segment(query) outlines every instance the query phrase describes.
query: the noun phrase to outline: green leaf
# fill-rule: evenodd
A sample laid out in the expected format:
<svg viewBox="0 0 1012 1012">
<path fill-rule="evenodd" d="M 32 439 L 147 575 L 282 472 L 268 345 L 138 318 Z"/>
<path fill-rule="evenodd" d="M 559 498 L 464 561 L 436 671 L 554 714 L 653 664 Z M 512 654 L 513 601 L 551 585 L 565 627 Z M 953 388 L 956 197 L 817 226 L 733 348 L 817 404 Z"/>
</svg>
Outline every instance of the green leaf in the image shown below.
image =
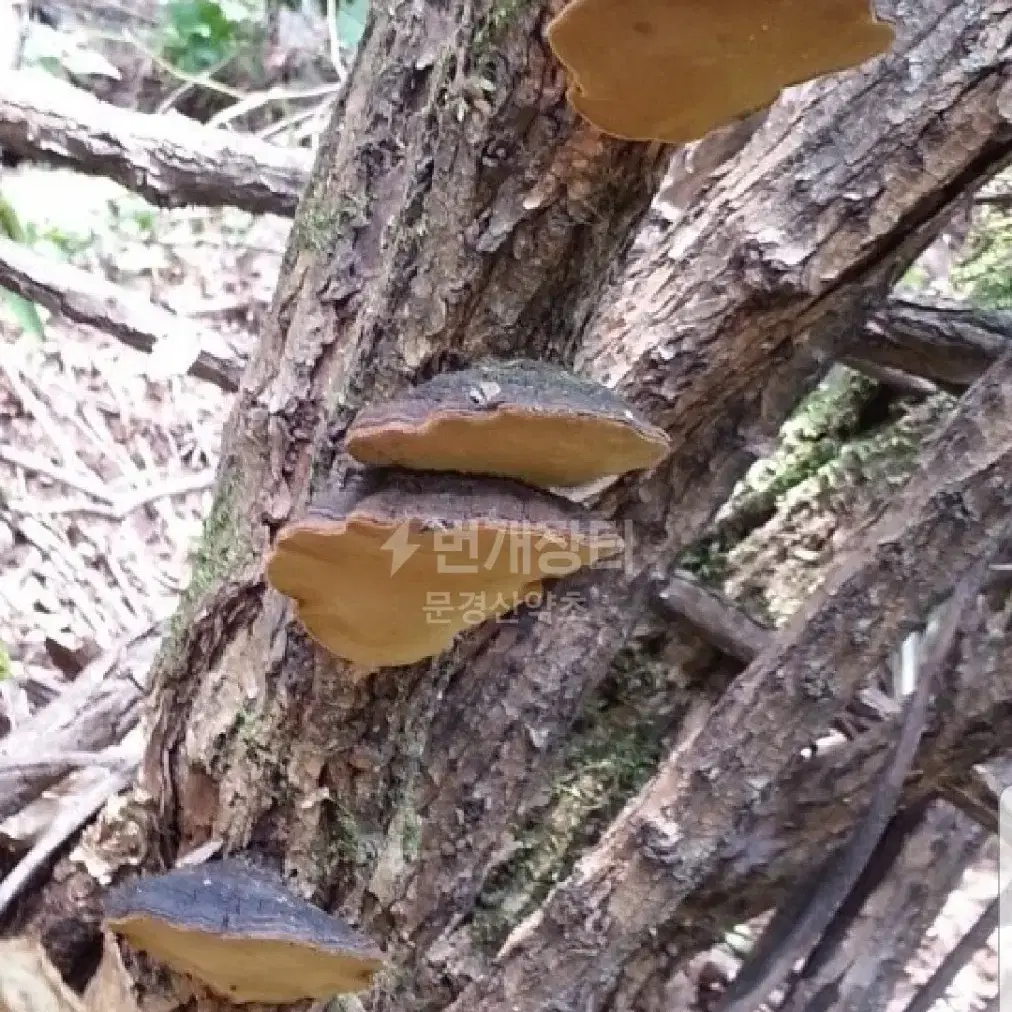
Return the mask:
<svg viewBox="0 0 1012 1012">
<path fill-rule="evenodd" d="M 35 336 L 41 340 L 45 335 L 44 325 L 35 305 L 16 293 L 0 288 L 4 303 L 11 311 L 24 331 Z M 0 194 L 0 231 L 10 240 L 23 244 L 26 240 L 26 233 L 11 203 Z"/>
<path fill-rule="evenodd" d="M 161 46 L 163 55 L 182 71 L 199 74 L 227 58 L 237 45 L 239 24 L 216 0 L 172 0 L 165 9 Z"/>
<path fill-rule="evenodd" d="M 41 341 L 45 336 L 45 327 L 35 304 L 16 293 L 4 289 L 0 289 L 5 304 L 12 313 L 23 330 Z"/>
<path fill-rule="evenodd" d="M 10 202 L 0 195 L 0 232 L 14 242 L 25 243 L 25 231 L 13 206 Z"/>
</svg>

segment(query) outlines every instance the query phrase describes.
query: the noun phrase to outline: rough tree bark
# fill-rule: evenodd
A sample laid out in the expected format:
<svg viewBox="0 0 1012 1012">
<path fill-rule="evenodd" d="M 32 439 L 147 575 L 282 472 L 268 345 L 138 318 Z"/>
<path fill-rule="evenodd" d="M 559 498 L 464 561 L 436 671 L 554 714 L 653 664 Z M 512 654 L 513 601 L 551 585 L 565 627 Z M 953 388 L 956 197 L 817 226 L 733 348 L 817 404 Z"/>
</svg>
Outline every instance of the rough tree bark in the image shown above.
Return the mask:
<svg viewBox="0 0 1012 1012">
<path fill-rule="evenodd" d="M 748 845 L 744 827 L 804 737 L 824 725 L 921 610 L 952 587 L 964 553 L 995 539 L 995 515 L 1010 505 L 989 478 L 1009 462 L 1004 432 L 980 431 L 966 412 L 949 435 L 964 464 L 955 491 L 977 514 L 957 523 L 932 495 L 939 465 L 912 489 L 894 551 L 858 553 L 813 614 L 814 622 L 763 654 L 702 727 L 687 728 L 680 749 L 599 847 L 512 941 L 492 974 L 471 984 L 453 930 L 466 923 L 485 877 L 550 776 L 570 728 L 643 617 L 656 581 L 707 522 L 768 435 L 943 222 L 950 201 L 1003 166 L 1012 150 L 1006 114 L 1012 15 L 1001 2 L 942 0 L 882 5 L 900 28 L 896 52 L 853 73 L 800 89 L 775 107 L 740 153 L 669 229 L 654 222 L 632 243 L 668 159 L 663 147 L 609 141 L 575 119 L 564 100 L 564 79 L 540 35 L 552 5 L 503 5 L 490 0 L 397 1 L 377 8 L 296 218 L 270 317 L 239 391 L 191 589 L 154 670 L 144 791 L 121 817 L 132 860 L 154 868 L 214 839 L 227 851 L 253 847 L 322 903 L 358 921 L 385 943 L 395 971 L 371 999 L 373 1008 L 605 1008 L 640 954 L 681 919 L 728 847 Z M 262 578 L 263 559 L 276 530 L 344 467 L 339 440 L 357 407 L 408 382 L 483 356 L 525 355 L 569 363 L 619 389 L 672 435 L 673 457 L 644 482 L 620 481 L 595 503 L 601 511 L 635 523 L 637 535 L 625 571 L 592 572 L 571 581 L 584 606 L 575 616 L 483 628 L 431 663 L 362 677 L 314 648 Z M 989 397 L 993 419 L 1009 409 L 1004 361 L 971 391 L 968 413 Z M 184 1007 L 188 998 L 148 976 L 144 1007 Z M 875 624 L 871 617 L 892 590 L 897 597 Z M 726 895 L 711 922 L 738 908 Z M 81 872 L 67 892 L 82 901 Z M 615 878 L 617 855 L 629 873 Z"/>
</svg>

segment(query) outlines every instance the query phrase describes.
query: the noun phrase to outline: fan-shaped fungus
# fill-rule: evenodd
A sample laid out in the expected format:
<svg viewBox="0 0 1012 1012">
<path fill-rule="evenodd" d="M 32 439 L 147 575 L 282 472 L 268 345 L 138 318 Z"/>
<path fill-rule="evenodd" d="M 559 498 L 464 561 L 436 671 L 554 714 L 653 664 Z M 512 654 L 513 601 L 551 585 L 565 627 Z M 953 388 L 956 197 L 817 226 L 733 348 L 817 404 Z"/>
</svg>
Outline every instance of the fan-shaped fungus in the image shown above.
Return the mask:
<svg viewBox="0 0 1012 1012">
<path fill-rule="evenodd" d="M 771 104 L 785 87 L 850 68 L 886 51 L 895 39 L 892 27 L 875 19 L 868 0 L 583 0 L 571 0 L 548 26 L 549 45 L 572 76 L 568 96 L 574 107 L 601 131 L 621 138 L 685 143 Z"/>
<path fill-rule="evenodd" d="M 541 487 L 565 487 L 656 465 L 669 448 L 667 435 L 634 412 L 622 399 L 604 387 L 545 363 L 523 361 L 487 364 L 458 372 L 441 374 L 390 401 L 363 408 L 347 433 L 347 451 L 362 463 L 510 477 Z"/>
<path fill-rule="evenodd" d="M 137 948 L 236 1003 L 286 1003 L 366 990 L 383 964 L 383 954 L 366 936 L 288 891 L 280 879 L 234 858 L 193 868 L 180 868 L 163 875 L 140 878 L 111 892 L 106 899 L 106 923 Z"/>
<path fill-rule="evenodd" d="M 297 602 L 299 618 L 310 634 L 331 652 L 361 666 L 375 667 L 408 664 L 442 652 L 460 631 L 540 596 L 541 580 L 567 574 L 621 550 L 622 542 L 611 523 L 588 519 L 581 508 L 557 496 L 505 479 L 380 469 L 354 474 L 340 491 L 312 508 L 306 517 L 282 530 L 267 566 L 269 583 Z"/>
</svg>

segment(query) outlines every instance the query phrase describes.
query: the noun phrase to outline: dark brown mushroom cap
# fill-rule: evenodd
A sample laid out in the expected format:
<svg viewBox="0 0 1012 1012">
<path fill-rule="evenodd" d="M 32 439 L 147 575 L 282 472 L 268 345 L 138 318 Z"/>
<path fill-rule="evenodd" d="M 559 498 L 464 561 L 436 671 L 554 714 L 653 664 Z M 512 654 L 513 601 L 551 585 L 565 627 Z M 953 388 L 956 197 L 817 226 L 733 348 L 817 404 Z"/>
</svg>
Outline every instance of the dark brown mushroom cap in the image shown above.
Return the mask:
<svg viewBox="0 0 1012 1012">
<path fill-rule="evenodd" d="M 140 878 L 110 892 L 105 901 L 106 921 L 110 928 L 141 950 L 235 1002 L 285 1003 L 365 990 L 385 959 L 374 943 L 346 923 L 297 897 L 277 877 L 233 858 L 193 868 L 180 868 L 162 875 Z"/>
<path fill-rule="evenodd" d="M 858 65 L 889 50 L 895 36 L 892 27 L 874 18 L 869 0 L 623 0 L 571 0 L 548 26 L 548 43 L 572 76 L 569 98 L 574 107 L 601 131 L 621 138 L 686 143 L 773 103 L 784 88 Z"/>
<path fill-rule="evenodd" d="M 368 667 L 408 664 L 443 652 L 461 630 L 540 599 L 541 580 L 565 575 L 621 551 L 622 543 L 613 524 L 589 518 L 582 508 L 562 498 L 508 479 L 370 468 L 349 478 L 344 487 L 314 505 L 305 518 L 282 530 L 266 569 L 270 584 L 296 601 L 300 620 L 312 636 L 335 655 Z"/>
<path fill-rule="evenodd" d="M 364 464 L 509 477 L 542 487 L 564 487 L 580 485 L 604 477 L 655 466 L 669 449 L 667 434 L 644 419 L 612 391 L 558 367 L 540 362 L 521 361 L 486 364 L 458 372 L 441 374 L 387 402 L 371 405 L 361 411 L 347 433 L 347 452 Z"/>
</svg>

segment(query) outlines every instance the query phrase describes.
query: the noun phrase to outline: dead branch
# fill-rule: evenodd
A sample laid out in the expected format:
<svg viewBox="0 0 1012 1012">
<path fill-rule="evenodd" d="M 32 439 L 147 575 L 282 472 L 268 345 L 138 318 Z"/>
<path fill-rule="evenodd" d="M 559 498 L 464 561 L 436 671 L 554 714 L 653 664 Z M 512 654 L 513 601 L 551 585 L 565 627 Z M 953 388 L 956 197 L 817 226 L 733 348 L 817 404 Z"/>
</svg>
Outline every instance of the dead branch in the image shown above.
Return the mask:
<svg viewBox="0 0 1012 1012">
<path fill-rule="evenodd" d="M 747 665 L 772 643 L 775 632 L 756 622 L 719 594 L 681 576 L 676 576 L 659 590 L 657 599 L 661 606 L 688 621 L 714 646 Z M 978 756 L 968 767 L 952 768 L 945 763 L 938 765 L 945 773 L 939 775 L 937 784 L 938 794 L 978 824 L 991 832 L 998 832 L 999 805 L 998 790 L 989 777 L 972 765 L 982 757 Z M 954 706 L 955 711 L 966 711 L 964 703 Z"/>
<path fill-rule="evenodd" d="M 175 207 L 188 205 L 233 206 L 255 213 L 293 215 L 313 161 L 310 151 L 280 147 L 257 139 L 204 126 L 178 115 L 152 115 L 119 108 L 42 72 L 22 71 L 6 75 L 0 95 L 0 145 L 19 155 L 69 167 L 85 174 L 107 176 L 158 206 Z"/>
<path fill-rule="evenodd" d="M 904 1012 L 927 1012 L 941 999 L 958 972 L 967 964 L 979 948 L 983 947 L 990 936 L 998 926 L 1001 900 L 999 895 L 989 905 L 970 929 L 945 958 L 928 981 L 922 987 L 906 1007 Z"/>
<path fill-rule="evenodd" d="M 757 842 L 750 832 L 740 836 L 723 857 L 708 882 L 675 917 L 686 926 L 718 900 L 710 888 L 733 890 L 746 917 L 780 903 L 784 889 L 796 882 L 800 866 L 813 867 L 829 851 L 839 846 L 871 799 L 884 756 L 896 739 L 898 717 L 876 724 L 856 738 L 825 750 L 808 759 L 796 757 L 790 773 L 777 791 L 754 811 L 764 856 L 761 870 L 749 865 L 748 855 Z M 956 694 L 941 723 L 937 718 L 924 738 L 904 794 L 905 810 L 938 796 L 946 777 L 982 762 L 1007 770 L 1009 761 L 1000 755 L 1007 750 L 1012 719 L 1012 635 L 990 636 L 982 626 L 964 635 L 962 655 L 956 668 Z"/>
<path fill-rule="evenodd" d="M 108 768 L 121 765 L 117 760 L 101 753 L 81 752 L 66 752 L 49 755 L 41 755 L 31 760 L 13 761 L 0 757 L 0 819 L 4 819 L 17 812 L 51 786 L 61 780 L 72 771 L 91 767 Z"/>
<path fill-rule="evenodd" d="M 102 778 L 73 799 L 57 816 L 28 852 L 0 884 L 0 916 L 2 916 L 51 856 L 101 808 L 107 800 L 128 786 L 132 779 L 140 756 L 124 768 L 107 770 Z"/>
<path fill-rule="evenodd" d="M 998 833 L 1000 828 L 1000 790 L 985 771 L 970 768 L 963 770 L 954 769 L 951 773 L 940 775 L 938 779 L 938 795 L 985 829 L 992 833 Z"/>
<path fill-rule="evenodd" d="M 785 982 L 799 959 L 807 959 L 862 875 L 897 808 L 927 720 L 930 697 L 940 673 L 955 646 L 960 620 L 982 585 L 988 559 L 978 563 L 960 582 L 947 608 L 941 628 L 918 674 L 916 685 L 900 727 L 900 733 L 869 806 L 847 843 L 821 866 L 777 912 L 750 957 L 719 1004 L 720 1012 L 750 1012 L 766 1000 Z"/>
<path fill-rule="evenodd" d="M 683 965 L 685 954 L 702 951 L 739 923 L 782 904 L 800 879 L 844 843 L 874 794 L 883 761 L 896 740 L 899 718 L 896 714 L 855 738 L 817 752 L 812 758 L 796 757 L 790 777 L 754 812 L 754 821 L 740 834 L 701 887 L 679 907 L 622 974 L 621 991 L 636 987 L 636 968 L 644 963 L 666 980 L 672 966 Z M 902 897 L 939 873 L 948 885 L 938 894 L 944 898 L 963 866 L 982 843 L 985 831 L 946 807 L 931 803 L 944 773 L 981 761 L 1002 771 L 1008 768 L 1007 758 L 991 759 L 1007 745 L 1012 725 L 1012 637 L 991 632 L 993 618 L 981 610 L 975 628 L 964 631 L 956 679 L 946 672 L 946 684 L 956 683 L 958 693 L 944 712 L 945 727 L 938 726 L 938 717 L 922 742 L 897 821 L 908 823 L 927 802 L 930 809 L 918 842 L 904 859 L 904 870 L 889 878 L 890 888 L 873 900 L 879 913 L 866 920 L 864 909 L 856 936 L 842 919 L 847 939 L 825 965 L 820 954 L 815 976 L 803 982 L 816 988 L 845 972 L 848 990 L 860 992 L 872 986 L 880 996 L 889 991 L 889 967 L 872 979 L 882 929 L 893 911 L 903 908 Z M 905 951 L 915 946 L 934 917 L 923 918 L 925 907 L 921 904 L 919 932 L 909 919 L 890 932 Z M 883 1002 L 871 1000 L 860 1007 L 878 1009 Z M 663 953 L 679 952 L 678 960 L 665 959 Z M 931 842 L 946 853 L 942 863 Z M 960 751 L 957 743 L 969 741 L 969 747 Z M 880 872 L 882 854 L 875 857 Z"/>
<path fill-rule="evenodd" d="M 827 952 L 820 944 L 805 970 L 818 959 L 820 975 L 808 993 L 810 1002 L 801 1006 L 808 1012 L 825 1008 L 825 999 L 832 995 L 833 1007 L 876 1012 L 886 1007 L 894 988 L 952 889 L 958 885 L 962 872 L 983 847 L 987 834 L 945 805 L 934 804 L 918 819 L 919 808 L 907 810 L 894 820 L 875 855 L 873 875 L 891 869 L 883 879 L 874 879 L 869 902 L 861 907 L 856 920 L 846 922 L 846 938 Z M 686 963 L 685 952 L 702 953 L 740 922 L 758 911 L 750 901 L 730 921 L 721 916 L 716 923 L 708 916 L 720 894 L 716 881 L 714 893 L 692 904 L 693 923 L 688 923 L 688 907 L 656 934 L 625 970 L 610 1009 L 659 1010 L 688 1008 L 699 991 L 692 985 L 685 1000 L 665 1000 L 683 979 L 695 981 L 693 962 Z M 771 891 L 768 905 L 777 905 L 798 876 Z M 720 967 L 720 979 L 725 983 L 733 974 L 734 966 Z M 810 854 L 806 844 L 801 859 L 808 866 Z"/>
<path fill-rule="evenodd" d="M 883 661 L 912 623 L 949 592 L 969 560 L 996 553 L 1012 503 L 1012 490 L 1003 477 L 1012 465 L 1012 354 L 1008 354 L 970 389 L 915 477 L 886 514 L 864 534 L 859 545 L 830 571 L 821 590 L 723 697 L 694 743 L 667 758 L 657 775 L 574 872 L 508 940 L 489 979 L 466 989 L 454 1005 L 455 1010 L 505 1008 L 502 981 L 522 973 L 528 1002 L 578 998 L 599 974 L 613 976 L 648 933 L 664 922 L 704 880 L 737 832 L 736 826 L 785 775 L 794 757 L 855 693 L 866 673 Z"/>
<path fill-rule="evenodd" d="M 0 818 L 19 810 L 68 773 L 82 754 L 96 754 L 120 742 L 135 725 L 139 717 L 147 670 L 161 627 L 159 622 L 142 628 L 90 663 L 62 693 L 0 741 Z M 95 765 L 107 765 L 106 760 L 99 759 Z"/>
<path fill-rule="evenodd" d="M 187 373 L 232 392 L 238 389 L 241 363 L 231 352 L 221 351 L 222 339 L 193 323 L 97 275 L 65 263 L 43 257 L 22 245 L 0 236 L 0 285 L 73 321 L 98 328 L 139 351 L 151 353 L 160 342 L 183 342 L 194 348 Z"/>
<path fill-rule="evenodd" d="M 918 302 L 893 297 L 870 317 L 858 342 L 842 360 L 860 370 L 868 363 L 930 380 L 949 390 L 960 391 L 976 380 L 1012 343 L 1012 312 L 980 309 L 960 304 Z"/>
<path fill-rule="evenodd" d="M 772 634 L 720 595 L 684 577 L 676 576 L 658 591 L 658 599 L 664 607 L 686 619 L 701 632 L 714 646 L 747 665 L 768 645 Z"/>
</svg>

